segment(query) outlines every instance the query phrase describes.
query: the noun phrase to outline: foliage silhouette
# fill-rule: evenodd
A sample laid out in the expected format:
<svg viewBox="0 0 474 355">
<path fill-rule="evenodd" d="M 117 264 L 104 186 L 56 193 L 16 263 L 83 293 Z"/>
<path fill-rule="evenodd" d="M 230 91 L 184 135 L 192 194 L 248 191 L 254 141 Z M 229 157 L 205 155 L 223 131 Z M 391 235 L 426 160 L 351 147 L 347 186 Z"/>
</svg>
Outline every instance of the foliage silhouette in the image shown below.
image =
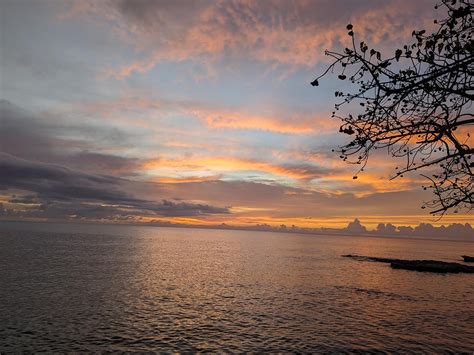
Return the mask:
<svg viewBox="0 0 474 355">
<path fill-rule="evenodd" d="M 403 158 L 404 164 L 396 168 L 396 172 L 392 178 L 401 177 L 406 173 L 418 170 L 430 182 L 422 188 L 433 190 L 434 199 L 423 204 L 422 208 L 429 208 L 432 214 L 443 216 L 447 211 L 473 210 L 474 193 L 472 168 L 474 168 L 471 133 L 474 123 L 472 102 L 474 97 L 474 56 L 473 3 L 469 0 L 443 0 L 436 8 L 441 7 L 447 14 L 442 21 L 435 21 L 436 31 L 428 35 L 425 30 L 412 32 L 413 41 L 396 50 L 392 55 L 385 57 L 363 41 L 356 44 L 354 28 L 352 24 L 347 25 L 348 34 L 352 39 L 352 48 L 345 48 L 343 52 L 325 51 L 326 55 L 332 58 L 332 62 L 326 70 L 312 82 L 312 86 L 318 86 L 320 79 L 329 73 L 337 72 L 339 79 L 348 81 L 357 87 L 356 93 L 336 91 L 335 95 L 339 100 L 332 115 L 343 121 L 339 131 L 354 137 L 351 142 L 337 150 L 344 161 L 361 165 L 360 172 L 365 168 L 372 150 L 385 149 L 392 157 Z M 356 102 L 364 112 L 357 114 L 341 113 L 341 108 L 350 104 L 352 110 Z"/>
</svg>

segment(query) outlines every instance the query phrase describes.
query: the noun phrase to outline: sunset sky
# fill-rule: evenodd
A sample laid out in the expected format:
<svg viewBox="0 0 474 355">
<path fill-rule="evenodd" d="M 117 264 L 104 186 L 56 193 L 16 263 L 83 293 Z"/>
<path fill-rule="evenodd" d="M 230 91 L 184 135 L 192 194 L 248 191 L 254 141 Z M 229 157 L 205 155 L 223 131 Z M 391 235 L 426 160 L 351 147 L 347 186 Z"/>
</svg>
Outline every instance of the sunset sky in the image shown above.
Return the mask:
<svg viewBox="0 0 474 355">
<path fill-rule="evenodd" d="M 349 44 L 345 25 L 352 22 L 357 36 L 381 51 L 390 51 L 409 40 L 413 29 L 430 28 L 436 16 L 435 1 L 421 0 L 351 1 L 347 0 L 257 1 L 60 0 L 2 0 L 1 5 L 1 40 L 0 219 L 77 220 L 115 222 L 147 222 L 155 220 L 197 224 L 224 223 L 242 225 L 260 223 L 296 225 L 303 227 L 340 227 L 356 217 L 369 227 L 381 222 L 400 224 L 474 222 L 473 215 L 449 215 L 438 221 L 419 207 L 432 196 L 422 189 L 423 178 L 416 174 L 389 181 L 396 163 L 381 152 L 371 158 L 366 171 L 353 180 L 358 167 L 344 163 L 331 151 L 347 139 L 338 132 L 339 122 L 330 118 L 334 102 L 334 91 L 343 88 L 335 76 L 325 77 L 317 88 L 308 84 L 327 66 L 324 49 L 340 49 Z"/>
</svg>

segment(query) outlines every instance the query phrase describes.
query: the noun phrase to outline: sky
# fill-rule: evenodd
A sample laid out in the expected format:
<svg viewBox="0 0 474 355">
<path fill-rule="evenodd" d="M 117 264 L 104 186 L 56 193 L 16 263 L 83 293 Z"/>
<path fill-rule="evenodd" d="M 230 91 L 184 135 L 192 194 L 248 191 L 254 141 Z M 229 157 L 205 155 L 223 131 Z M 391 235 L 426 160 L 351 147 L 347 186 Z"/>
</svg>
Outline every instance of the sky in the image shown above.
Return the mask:
<svg viewBox="0 0 474 355">
<path fill-rule="evenodd" d="M 332 150 L 346 142 L 346 137 L 338 133 L 339 121 L 330 118 L 334 103 L 334 90 L 341 90 L 341 82 L 334 76 L 325 77 L 316 88 L 309 84 L 329 64 L 324 49 L 343 49 L 348 43 L 346 25 L 352 22 L 357 37 L 383 52 L 408 41 L 414 29 L 430 28 L 436 15 L 433 0 L 303 0 L 223 1 L 141 0 L 1 0 L 0 90 L 0 219 L 63 220 L 132 223 L 159 221 L 176 223 L 253 225 L 259 223 L 296 225 L 302 227 L 340 227 L 357 217 L 369 228 L 381 222 L 410 225 L 426 222 L 437 224 L 474 222 L 474 216 L 460 213 L 438 220 L 419 207 L 432 196 L 422 189 L 423 178 L 416 174 L 391 180 L 397 162 L 380 152 L 372 156 L 366 169 L 355 181 L 356 166 L 343 163 Z"/>
</svg>

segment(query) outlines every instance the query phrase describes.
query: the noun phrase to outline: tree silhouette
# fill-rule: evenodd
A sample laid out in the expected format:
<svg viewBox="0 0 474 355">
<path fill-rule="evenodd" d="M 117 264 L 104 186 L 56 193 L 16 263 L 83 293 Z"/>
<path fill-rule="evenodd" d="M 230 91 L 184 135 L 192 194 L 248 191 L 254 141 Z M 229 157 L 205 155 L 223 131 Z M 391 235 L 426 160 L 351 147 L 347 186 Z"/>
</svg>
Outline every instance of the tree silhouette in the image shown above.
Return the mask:
<svg viewBox="0 0 474 355">
<path fill-rule="evenodd" d="M 339 80 L 348 80 L 357 88 L 355 92 L 336 91 L 335 96 L 339 99 L 332 116 L 343 120 L 339 131 L 354 137 L 351 142 L 337 150 L 344 161 L 361 165 L 360 172 L 364 169 L 373 150 L 386 149 L 392 157 L 403 158 L 403 164 L 397 168 L 392 179 L 412 171 L 418 171 L 430 181 L 424 189 L 433 189 L 434 199 L 423 204 L 422 208 L 430 208 L 432 214 L 444 215 L 447 211 L 472 210 L 474 197 L 472 156 L 474 152 L 470 135 L 474 122 L 473 112 L 474 84 L 473 80 L 474 66 L 473 5 L 470 0 L 443 0 L 438 6 L 445 10 L 446 16 L 442 21 L 435 21 L 436 31 L 427 35 L 425 30 L 413 31 L 411 42 L 396 50 L 393 55 L 385 57 L 377 50 L 369 48 L 365 42 L 356 43 L 353 25 L 347 25 L 348 34 L 352 39 L 352 48 L 345 48 L 343 52 L 324 51 L 326 55 L 333 59 L 328 68 L 310 84 L 319 86 L 319 80 L 327 74 L 337 72 Z M 342 106 L 349 107 L 353 114 L 341 113 Z M 354 112 L 354 103 L 361 106 L 359 113 Z"/>
</svg>

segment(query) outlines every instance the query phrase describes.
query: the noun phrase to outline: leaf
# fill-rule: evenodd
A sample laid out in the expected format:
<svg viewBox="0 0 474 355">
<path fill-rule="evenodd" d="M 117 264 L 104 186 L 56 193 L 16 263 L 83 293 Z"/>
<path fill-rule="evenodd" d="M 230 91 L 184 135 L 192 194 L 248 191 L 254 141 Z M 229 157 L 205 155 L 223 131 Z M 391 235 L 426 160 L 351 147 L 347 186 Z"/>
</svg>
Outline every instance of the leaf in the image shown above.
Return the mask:
<svg viewBox="0 0 474 355">
<path fill-rule="evenodd" d="M 352 30 L 353 29 L 353 25 L 351 24 L 349 24 L 346 26 L 347 30 Z"/>
<path fill-rule="evenodd" d="M 381 53 L 377 51 L 376 54 L 377 59 L 380 60 L 381 60 Z"/>
<path fill-rule="evenodd" d="M 397 61 L 398 62 L 402 53 L 402 50 L 401 49 L 397 49 L 395 52 L 395 57 Z"/>
<path fill-rule="evenodd" d="M 315 86 L 319 86 L 319 83 L 317 79 L 316 79 L 310 83 L 312 84 L 310 85 Z"/>
<path fill-rule="evenodd" d="M 341 80 L 345 80 L 346 78 L 346 76 L 342 74 L 337 77 Z"/>
<path fill-rule="evenodd" d="M 371 49 L 370 52 L 370 56 L 371 56 L 375 55 L 376 51 L 373 49 Z"/>
<path fill-rule="evenodd" d="M 355 132 L 352 127 L 353 126 L 349 126 L 349 127 L 343 130 L 343 133 L 350 135 L 354 134 Z"/>
</svg>

